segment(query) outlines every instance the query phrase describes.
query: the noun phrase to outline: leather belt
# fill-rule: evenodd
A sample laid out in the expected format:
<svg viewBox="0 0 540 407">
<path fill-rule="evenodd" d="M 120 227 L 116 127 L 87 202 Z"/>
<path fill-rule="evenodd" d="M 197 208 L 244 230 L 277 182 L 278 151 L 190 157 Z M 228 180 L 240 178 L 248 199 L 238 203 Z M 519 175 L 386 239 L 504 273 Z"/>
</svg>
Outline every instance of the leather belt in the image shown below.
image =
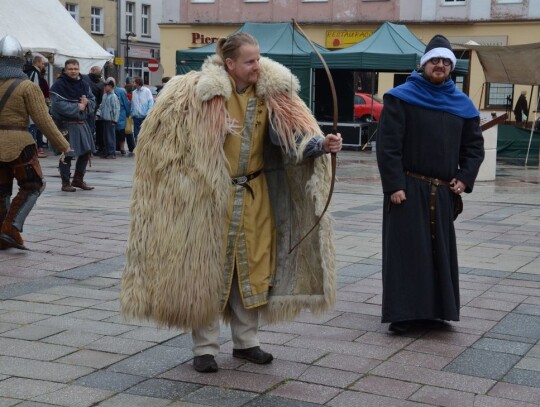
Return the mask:
<svg viewBox="0 0 540 407">
<path fill-rule="evenodd" d="M 22 131 L 28 131 L 28 127 L 7 125 L 0 125 L 0 130 L 5 130 Z"/>
<path fill-rule="evenodd" d="M 249 182 L 250 181 L 259 176 L 262 172 L 262 169 L 251 174 L 245 176 L 241 176 L 233 178 L 231 178 L 232 185 L 237 185 L 246 188 L 250 193 L 252 197 L 253 198 L 254 198 L 254 194 Z"/>
<path fill-rule="evenodd" d="M 407 170 L 405 172 L 406 175 L 419 180 L 429 183 L 431 186 L 429 205 L 430 213 L 430 219 L 431 239 L 435 241 L 436 233 L 436 194 L 438 186 L 448 186 L 450 182 L 441 180 L 437 178 L 429 177 L 411 172 Z"/>
</svg>

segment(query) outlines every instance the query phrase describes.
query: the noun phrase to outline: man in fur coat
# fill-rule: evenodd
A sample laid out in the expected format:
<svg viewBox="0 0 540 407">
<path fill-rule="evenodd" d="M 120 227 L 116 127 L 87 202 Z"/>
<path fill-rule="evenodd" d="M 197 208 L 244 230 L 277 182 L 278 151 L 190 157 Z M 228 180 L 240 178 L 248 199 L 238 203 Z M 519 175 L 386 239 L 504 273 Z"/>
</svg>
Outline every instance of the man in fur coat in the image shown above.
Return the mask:
<svg viewBox="0 0 540 407">
<path fill-rule="evenodd" d="M 260 312 L 267 322 L 293 319 L 304 307 L 316 313 L 325 312 L 335 301 L 335 251 L 333 246 L 331 221 L 328 215 L 323 216 L 317 228 L 291 254 L 288 249 L 309 230 L 323 211 L 331 181 L 329 152 L 338 152 L 342 147 L 341 135 L 323 135 L 310 111 L 298 96 L 298 81 L 287 68 L 260 55 L 258 42 L 248 33 L 237 33 L 218 41 L 217 54 L 206 61 L 201 71 L 175 77 L 165 87 L 143 126 L 137 147 L 130 229 L 121 294 L 121 312 L 127 318 L 152 319 L 161 325 L 192 330 L 194 359 L 193 366 L 199 372 L 217 372 L 215 357 L 219 351 L 219 314 L 231 324 L 234 357 L 260 364 L 270 363 L 274 357 L 261 349 L 257 337 Z"/>
</svg>

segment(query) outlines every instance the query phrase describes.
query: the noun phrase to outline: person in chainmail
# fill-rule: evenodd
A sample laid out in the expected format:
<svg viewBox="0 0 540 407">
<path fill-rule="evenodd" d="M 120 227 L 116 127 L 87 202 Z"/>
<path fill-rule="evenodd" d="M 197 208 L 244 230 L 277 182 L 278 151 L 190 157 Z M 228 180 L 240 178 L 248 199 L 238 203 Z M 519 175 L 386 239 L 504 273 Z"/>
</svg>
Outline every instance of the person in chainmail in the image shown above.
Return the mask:
<svg viewBox="0 0 540 407">
<path fill-rule="evenodd" d="M 26 250 L 21 234 L 24 222 L 45 187 L 45 183 L 38 158 L 38 150 L 32 135 L 28 132 L 29 116 L 56 149 L 61 152 L 70 151 L 70 146 L 49 115 L 47 106 L 40 87 L 32 82 L 23 71 L 24 57 L 22 46 L 15 37 L 7 35 L 0 40 L 0 249 L 16 248 Z M 18 181 L 19 191 L 13 200 L 11 199 L 14 179 Z"/>
</svg>

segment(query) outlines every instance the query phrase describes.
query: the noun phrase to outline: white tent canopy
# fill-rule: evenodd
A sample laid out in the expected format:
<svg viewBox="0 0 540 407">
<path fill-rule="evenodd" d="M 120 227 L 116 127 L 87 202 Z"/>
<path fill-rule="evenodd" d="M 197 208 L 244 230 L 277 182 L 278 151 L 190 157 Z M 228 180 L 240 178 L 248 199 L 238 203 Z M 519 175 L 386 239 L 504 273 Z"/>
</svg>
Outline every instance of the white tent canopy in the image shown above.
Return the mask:
<svg viewBox="0 0 540 407">
<path fill-rule="evenodd" d="M 468 45 L 467 47 L 476 51 L 484 71 L 487 82 L 527 85 L 540 85 L 540 43 L 508 46 L 494 46 Z"/>
<path fill-rule="evenodd" d="M 79 61 L 81 72 L 85 73 L 89 71 L 90 67 L 96 65 L 102 66 L 113 57 L 105 50 L 89 35 L 77 23 L 58 0 L 0 0 L 0 38 L 8 34 L 17 38 L 21 44 L 24 50 L 52 57 L 55 66 L 62 67 L 67 59 L 74 58 Z"/>
</svg>

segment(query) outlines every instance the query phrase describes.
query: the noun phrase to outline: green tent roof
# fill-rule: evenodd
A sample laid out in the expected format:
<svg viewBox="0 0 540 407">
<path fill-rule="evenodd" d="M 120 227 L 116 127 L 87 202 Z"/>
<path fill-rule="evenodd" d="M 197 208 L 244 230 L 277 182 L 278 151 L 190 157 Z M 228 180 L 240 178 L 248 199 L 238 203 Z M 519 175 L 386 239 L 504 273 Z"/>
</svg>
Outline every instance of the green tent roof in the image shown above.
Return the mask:
<svg viewBox="0 0 540 407">
<path fill-rule="evenodd" d="M 418 39 L 406 26 L 385 22 L 370 36 L 364 40 L 347 48 L 334 51 L 326 50 L 321 53 L 331 69 L 347 69 L 367 71 L 390 72 L 409 72 L 416 69 L 425 50 L 425 44 Z M 457 62 L 456 71 L 461 72 L 467 72 L 469 62 L 462 60 Z M 323 67 L 316 55 L 312 54 L 312 63 L 315 68 Z"/>
<path fill-rule="evenodd" d="M 291 69 L 298 68 L 311 68 L 311 54 L 313 51 L 307 39 L 301 34 L 294 30 L 291 23 L 246 23 L 235 32 L 247 32 L 253 35 L 259 42 L 261 54 L 283 64 Z M 215 53 L 215 44 L 210 44 L 203 47 L 187 50 L 180 50 L 176 51 L 177 73 L 183 73 L 193 69 L 199 69 L 202 63 L 207 56 Z M 326 49 L 316 45 L 321 53 Z M 185 70 L 183 66 L 190 67 Z"/>
</svg>

